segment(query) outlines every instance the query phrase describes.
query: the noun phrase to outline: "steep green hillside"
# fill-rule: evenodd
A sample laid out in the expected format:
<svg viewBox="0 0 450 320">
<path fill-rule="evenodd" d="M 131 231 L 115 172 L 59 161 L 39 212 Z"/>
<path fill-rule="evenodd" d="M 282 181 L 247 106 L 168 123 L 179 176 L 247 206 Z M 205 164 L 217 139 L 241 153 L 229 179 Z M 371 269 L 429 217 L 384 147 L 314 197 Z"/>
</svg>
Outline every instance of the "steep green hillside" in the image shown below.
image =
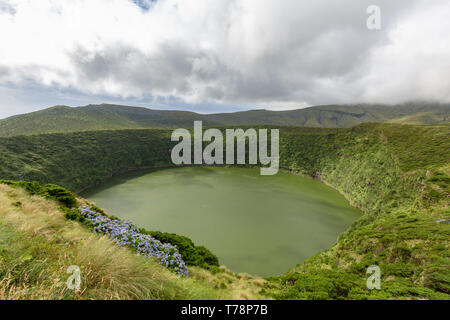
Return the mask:
<svg viewBox="0 0 450 320">
<path fill-rule="evenodd" d="M 450 185 L 450 131 L 448 127 L 432 127 L 385 125 L 361 125 L 346 133 L 338 140 L 335 135 L 325 134 L 314 139 L 319 148 L 306 144 L 301 145 L 311 152 L 298 152 L 295 134 L 291 136 L 291 167 L 316 176 L 337 189 L 347 197 L 350 202 L 364 211 L 364 215 L 343 234 L 335 246 L 311 258 L 283 276 L 271 279 L 280 285 L 276 290 L 269 291 L 278 299 L 337 299 L 341 298 L 360 299 L 422 298 L 427 299 L 450 299 L 450 212 L 449 207 Z M 382 289 L 369 292 L 366 287 L 366 269 L 372 265 L 380 266 L 382 274 Z M 309 167 L 297 166 L 302 163 L 310 163 Z"/>
<path fill-rule="evenodd" d="M 270 279 L 261 292 L 268 297 L 284 299 L 390 299 L 401 298 L 448 299 L 450 295 L 450 212 L 448 208 L 450 192 L 450 126 L 408 126 L 393 124 L 362 124 L 350 129 L 281 128 L 280 154 L 281 166 L 292 173 L 314 176 L 340 191 L 351 203 L 364 211 L 364 215 L 342 235 L 335 246 L 313 257 L 284 275 Z M 43 183 L 56 183 L 74 190 L 102 181 L 115 172 L 140 167 L 160 166 L 170 164 L 170 130 L 119 130 L 0 138 L 0 179 L 16 179 L 37 180 Z M 379 265 L 382 271 L 382 290 L 369 291 L 366 287 L 366 268 L 371 265 Z"/>
<path fill-rule="evenodd" d="M 94 130 L 132 129 L 145 128 L 167 128 L 192 127 L 194 120 L 202 120 L 206 126 L 256 125 L 300 126 L 326 128 L 348 128 L 364 122 L 385 122 L 419 124 L 449 124 L 450 105 L 425 103 L 408 103 L 394 106 L 380 105 L 342 105 L 320 106 L 290 111 L 276 111 L 259 110 L 243 112 L 205 115 L 182 111 L 164 111 L 133 107 L 113 105 L 91 105 L 84 107 L 72 108 L 64 106 L 58 106 L 33 113 L 15 116 L 0 121 L 0 136 L 10 136 L 46 133 L 67 132 Z"/>
<path fill-rule="evenodd" d="M 147 166 L 155 166 L 168 164 L 170 159 L 170 132 L 166 130 L 120 130 L 116 131 L 103 131 L 62 134 L 55 134 L 28 136 L 20 136 L 8 138 L 0 138 L 0 177 L 5 179 L 18 180 L 22 179 L 47 183 L 53 182 L 75 191 L 99 182 L 113 174 L 131 168 Z"/>
</svg>

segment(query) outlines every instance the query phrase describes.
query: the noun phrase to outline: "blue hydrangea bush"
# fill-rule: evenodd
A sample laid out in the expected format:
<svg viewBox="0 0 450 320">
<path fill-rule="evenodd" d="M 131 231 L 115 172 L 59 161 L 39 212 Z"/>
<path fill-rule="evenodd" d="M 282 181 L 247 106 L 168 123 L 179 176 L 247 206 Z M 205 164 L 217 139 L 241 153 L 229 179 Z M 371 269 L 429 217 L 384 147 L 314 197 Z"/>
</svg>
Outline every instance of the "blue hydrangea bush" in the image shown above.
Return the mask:
<svg viewBox="0 0 450 320">
<path fill-rule="evenodd" d="M 139 232 L 139 229 L 133 223 L 117 219 L 112 219 L 93 210 L 92 207 L 86 205 L 79 208 L 81 215 L 93 229 L 95 233 L 108 236 L 114 240 L 119 246 L 134 248 L 138 254 L 148 257 L 156 258 L 157 262 L 170 270 L 175 272 L 180 275 L 188 276 L 188 269 L 179 252 L 176 246 L 168 243 L 163 243 L 155 239 L 149 235 L 145 235 Z"/>
</svg>

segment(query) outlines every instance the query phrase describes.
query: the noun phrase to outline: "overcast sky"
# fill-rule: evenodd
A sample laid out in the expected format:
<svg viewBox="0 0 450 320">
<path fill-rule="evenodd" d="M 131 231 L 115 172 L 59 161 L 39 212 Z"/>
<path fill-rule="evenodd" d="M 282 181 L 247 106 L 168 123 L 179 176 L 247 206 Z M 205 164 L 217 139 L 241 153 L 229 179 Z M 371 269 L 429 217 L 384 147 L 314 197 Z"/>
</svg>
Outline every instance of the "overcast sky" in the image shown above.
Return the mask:
<svg viewBox="0 0 450 320">
<path fill-rule="evenodd" d="M 232 111 L 257 108 L 277 110 L 299 108 L 316 104 L 371 102 L 394 103 L 418 99 L 450 102 L 450 1 L 446 0 L 170 0 L 0 0 L 0 117 L 27 112 L 58 104 L 77 106 L 92 103 L 108 102 L 168 109 L 187 109 L 203 112 Z M 381 7 L 381 30 L 368 30 L 366 22 L 369 17 L 366 11 L 369 4 Z"/>
</svg>

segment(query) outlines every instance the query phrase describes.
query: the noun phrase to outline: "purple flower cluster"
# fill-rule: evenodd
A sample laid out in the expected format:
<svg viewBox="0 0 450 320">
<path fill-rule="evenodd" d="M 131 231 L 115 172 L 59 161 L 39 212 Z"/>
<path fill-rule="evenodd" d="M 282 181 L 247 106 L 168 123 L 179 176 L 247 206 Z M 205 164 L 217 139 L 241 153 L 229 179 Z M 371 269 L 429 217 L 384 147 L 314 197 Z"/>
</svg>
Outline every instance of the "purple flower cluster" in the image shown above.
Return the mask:
<svg viewBox="0 0 450 320">
<path fill-rule="evenodd" d="M 163 266 L 181 275 L 188 276 L 188 270 L 176 246 L 169 244 L 165 244 L 148 235 L 140 233 L 138 229 L 133 223 L 116 219 L 112 219 L 93 210 L 88 206 L 83 206 L 79 208 L 82 216 L 92 223 L 94 232 L 98 234 L 109 235 L 118 245 L 125 247 L 131 247 L 136 249 L 137 253 L 149 257 L 155 257 L 158 262 Z"/>
</svg>

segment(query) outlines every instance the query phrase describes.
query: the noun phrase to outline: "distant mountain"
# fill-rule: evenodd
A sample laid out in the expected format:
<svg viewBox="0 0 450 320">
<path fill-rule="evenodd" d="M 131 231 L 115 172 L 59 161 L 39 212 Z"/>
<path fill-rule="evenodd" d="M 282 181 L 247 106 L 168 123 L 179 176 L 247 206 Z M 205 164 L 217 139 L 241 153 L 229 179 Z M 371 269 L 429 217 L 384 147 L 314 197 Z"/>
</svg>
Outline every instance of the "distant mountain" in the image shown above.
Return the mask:
<svg viewBox="0 0 450 320">
<path fill-rule="evenodd" d="M 393 123 L 433 125 L 450 123 L 450 104 L 428 103 L 420 103 L 416 102 L 396 105 L 371 105 L 367 104 L 351 105 L 337 105 L 319 106 L 296 110 L 286 111 L 275 111 L 259 110 L 231 113 L 211 114 L 207 115 L 184 111 L 171 111 L 153 110 L 145 108 L 105 104 L 80 107 L 57 106 L 31 113 L 15 116 L 0 120 L 0 136 L 8 136 L 63 132 L 98 130 L 150 128 L 168 128 L 191 127 L 196 120 L 202 120 L 205 126 L 259 125 L 302 126 L 311 127 L 334 128 L 351 127 L 364 122 L 388 122 Z"/>
</svg>

